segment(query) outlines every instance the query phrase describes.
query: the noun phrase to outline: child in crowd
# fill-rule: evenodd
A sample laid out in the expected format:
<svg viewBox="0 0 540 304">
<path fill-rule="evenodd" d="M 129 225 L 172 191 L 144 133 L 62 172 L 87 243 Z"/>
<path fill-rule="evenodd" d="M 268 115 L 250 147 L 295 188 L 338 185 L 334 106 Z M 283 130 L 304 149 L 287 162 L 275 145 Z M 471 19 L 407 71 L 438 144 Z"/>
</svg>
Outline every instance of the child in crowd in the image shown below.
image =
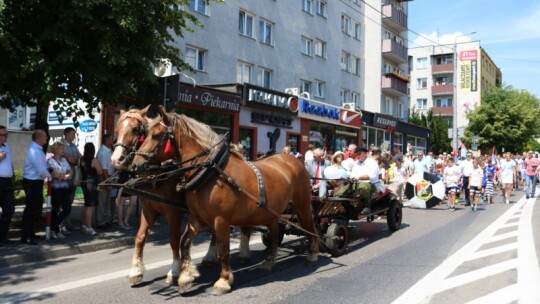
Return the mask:
<svg viewBox="0 0 540 304">
<path fill-rule="evenodd" d="M 474 212 L 478 210 L 478 205 L 482 191 L 482 186 L 484 175 L 484 173 L 477 160 L 473 160 L 473 170 L 469 180 L 469 187 L 471 203 L 471 210 Z"/>
<path fill-rule="evenodd" d="M 495 184 L 494 176 L 493 173 L 487 173 L 486 176 L 485 186 L 485 190 L 484 193 L 487 199 L 487 205 L 491 204 L 493 203 L 493 199 Z"/>
<path fill-rule="evenodd" d="M 454 160 L 450 158 L 448 161 L 447 167 L 444 169 L 443 176 L 443 182 L 446 187 L 446 193 L 448 197 L 449 207 L 448 209 L 451 211 L 455 211 L 455 206 L 456 194 L 461 178 L 461 171 L 459 167 L 454 165 Z"/>
</svg>

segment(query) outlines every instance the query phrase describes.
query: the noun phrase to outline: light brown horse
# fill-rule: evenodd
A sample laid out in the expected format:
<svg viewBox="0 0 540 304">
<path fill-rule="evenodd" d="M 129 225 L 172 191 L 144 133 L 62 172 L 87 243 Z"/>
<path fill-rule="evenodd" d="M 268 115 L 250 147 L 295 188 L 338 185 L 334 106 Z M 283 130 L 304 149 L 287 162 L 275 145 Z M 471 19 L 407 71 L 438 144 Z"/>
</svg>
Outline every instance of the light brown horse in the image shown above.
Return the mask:
<svg viewBox="0 0 540 304">
<path fill-rule="evenodd" d="M 269 228 L 271 241 L 270 254 L 262 265 L 271 270 L 275 265 L 279 227 L 277 214 L 281 214 L 290 201 L 302 227 L 311 233 L 308 237 L 310 246 L 307 258 L 310 263 L 317 260 L 319 247 L 312 215 L 310 177 L 303 164 L 290 155 L 278 154 L 253 163 L 261 172 L 266 190 L 267 207 L 260 207 L 256 201 L 259 191 L 257 175 L 244 158 L 232 152 L 223 168 L 223 174 L 216 174 L 197 188 L 186 193 L 185 198 L 191 215 L 190 221 L 181 241 L 181 270 L 178 282 L 181 292 L 191 288 L 195 277 L 188 270 L 192 268 L 189 252 L 194 235 L 208 224 L 214 229 L 218 245 L 218 253 L 221 263 L 220 279 L 214 284 L 213 294 L 222 294 L 229 291 L 233 282 L 233 275 L 229 264 L 230 246 L 229 233 L 230 225 L 245 226 L 265 225 Z M 184 115 L 168 114 L 160 106 L 160 117 L 149 123 L 147 138 L 138 150 L 133 160 L 131 169 L 137 172 L 151 164 L 157 164 L 170 159 L 176 159 L 186 166 L 195 167 L 206 158 L 200 155 L 211 153 L 213 148 L 220 141 L 220 137 L 206 125 Z M 238 187 L 227 181 L 227 175 Z M 192 177 L 188 171 L 187 178 Z"/>
<path fill-rule="evenodd" d="M 171 205 L 157 202 L 141 197 L 142 209 L 140 224 L 135 241 L 135 245 L 129 279 L 132 284 L 136 284 L 142 280 L 144 272 L 143 251 L 145 243 L 149 230 L 160 216 L 164 216 L 167 220 L 170 245 L 173 255 L 173 261 L 170 269 L 167 274 L 166 282 L 170 284 L 179 276 L 180 265 L 179 252 L 181 221 L 185 213 L 181 209 Z M 120 171 L 126 170 L 131 160 L 128 155 L 143 141 L 147 122 L 146 115 L 150 106 L 142 110 L 133 109 L 126 112 L 122 110 L 117 125 L 117 138 L 111 160 L 116 169 Z M 178 180 L 171 179 L 167 181 L 156 183 L 156 188 L 145 190 L 151 193 L 173 200 L 179 201 L 183 199 L 181 194 L 174 189 Z M 250 259 L 249 242 L 250 230 L 243 228 L 241 234 L 240 252 L 239 257 L 242 262 Z M 203 264 L 214 264 L 218 259 L 214 236 L 207 254 L 203 259 Z M 197 270 L 193 268 L 191 271 L 194 276 L 198 276 Z"/>
</svg>

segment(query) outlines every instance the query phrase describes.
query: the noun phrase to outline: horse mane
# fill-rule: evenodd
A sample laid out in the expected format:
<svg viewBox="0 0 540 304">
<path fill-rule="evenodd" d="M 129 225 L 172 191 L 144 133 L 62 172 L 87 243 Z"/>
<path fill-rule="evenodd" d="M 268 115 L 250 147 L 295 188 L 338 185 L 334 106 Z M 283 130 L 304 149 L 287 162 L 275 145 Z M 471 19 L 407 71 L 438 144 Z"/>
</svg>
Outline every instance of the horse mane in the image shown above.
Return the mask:
<svg viewBox="0 0 540 304">
<path fill-rule="evenodd" d="M 141 123 L 146 121 L 147 119 L 146 117 L 141 114 L 141 110 L 139 109 L 131 109 L 127 111 L 119 118 L 119 120 L 125 117 L 130 116 L 140 121 Z"/>
</svg>

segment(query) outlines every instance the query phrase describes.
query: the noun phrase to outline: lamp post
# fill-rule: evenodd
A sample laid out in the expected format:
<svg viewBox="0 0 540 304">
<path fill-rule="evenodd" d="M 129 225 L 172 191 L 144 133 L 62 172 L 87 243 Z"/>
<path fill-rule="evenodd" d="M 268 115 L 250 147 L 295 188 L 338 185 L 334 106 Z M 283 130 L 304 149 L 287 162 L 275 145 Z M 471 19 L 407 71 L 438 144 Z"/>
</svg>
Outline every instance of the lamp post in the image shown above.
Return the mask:
<svg viewBox="0 0 540 304">
<path fill-rule="evenodd" d="M 476 31 L 474 31 L 469 33 L 456 36 L 454 40 L 454 45 L 453 52 L 454 62 L 453 89 L 453 133 L 452 131 L 453 136 L 454 148 L 457 154 L 458 148 L 458 128 L 457 124 L 458 120 L 457 118 L 458 112 L 458 100 L 457 96 L 458 92 L 457 86 L 458 82 L 458 74 L 457 76 L 458 68 L 458 60 L 457 43 L 457 39 L 460 37 L 476 34 Z"/>
</svg>

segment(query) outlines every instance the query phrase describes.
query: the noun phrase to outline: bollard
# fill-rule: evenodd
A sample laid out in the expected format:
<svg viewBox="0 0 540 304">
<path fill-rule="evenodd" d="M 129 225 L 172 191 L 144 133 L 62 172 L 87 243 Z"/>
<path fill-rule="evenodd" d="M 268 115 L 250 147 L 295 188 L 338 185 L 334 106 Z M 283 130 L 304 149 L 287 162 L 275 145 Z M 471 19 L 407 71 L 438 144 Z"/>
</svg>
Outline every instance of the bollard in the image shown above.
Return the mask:
<svg viewBox="0 0 540 304">
<path fill-rule="evenodd" d="M 47 181 L 47 198 L 45 210 L 46 214 L 46 223 L 45 232 L 46 240 L 49 240 L 51 235 L 50 225 L 51 223 L 51 207 L 52 209 L 51 200 L 51 181 Z"/>
</svg>

